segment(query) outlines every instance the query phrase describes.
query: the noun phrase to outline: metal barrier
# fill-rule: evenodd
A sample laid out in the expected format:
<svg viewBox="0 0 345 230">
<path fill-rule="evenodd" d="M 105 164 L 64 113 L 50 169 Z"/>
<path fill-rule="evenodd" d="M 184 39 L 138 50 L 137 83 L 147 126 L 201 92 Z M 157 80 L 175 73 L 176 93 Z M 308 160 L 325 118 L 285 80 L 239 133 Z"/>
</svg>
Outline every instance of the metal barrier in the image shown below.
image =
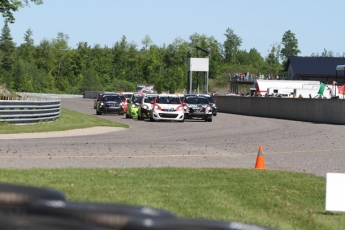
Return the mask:
<svg viewBox="0 0 345 230">
<path fill-rule="evenodd" d="M 40 122 L 49 122 L 60 117 L 61 106 L 60 99 L 41 100 L 37 99 L 35 100 L 0 100 L 0 122 L 4 122 L 12 124 L 21 125 L 34 124 Z"/>
</svg>

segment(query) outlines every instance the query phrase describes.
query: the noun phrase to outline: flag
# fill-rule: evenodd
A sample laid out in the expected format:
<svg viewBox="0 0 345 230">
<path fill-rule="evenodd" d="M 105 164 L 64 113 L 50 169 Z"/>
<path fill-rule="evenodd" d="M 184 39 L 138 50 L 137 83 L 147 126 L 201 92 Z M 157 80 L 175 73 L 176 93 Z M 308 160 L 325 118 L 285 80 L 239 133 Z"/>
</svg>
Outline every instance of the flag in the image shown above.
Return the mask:
<svg viewBox="0 0 345 230">
<path fill-rule="evenodd" d="M 321 82 L 320 85 L 320 87 L 318 93 L 319 95 L 323 96 L 324 91 L 326 86 L 325 84 Z"/>
</svg>

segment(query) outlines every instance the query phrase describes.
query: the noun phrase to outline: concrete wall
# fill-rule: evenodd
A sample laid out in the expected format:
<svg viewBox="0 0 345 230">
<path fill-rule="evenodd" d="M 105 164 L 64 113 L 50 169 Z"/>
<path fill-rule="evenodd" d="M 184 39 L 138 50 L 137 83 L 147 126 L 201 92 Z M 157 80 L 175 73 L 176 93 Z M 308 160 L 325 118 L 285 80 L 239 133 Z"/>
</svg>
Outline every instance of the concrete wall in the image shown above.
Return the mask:
<svg viewBox="0 0 345 230">
<path fill-rule="evenodd" d="M 288 98 L 254 97 L 221 96 L 215 96 L 214 98 L 217 102 L 218 111 L 220 112 L 245 115 L 254 116 L 274 118 L 302 121 L 319 123 L 338 124 L 345 124 L 345 100 L 321 99 Z"/>
<path fill-rule="evenodd" d="M 82 97 L 87 98 L 94 99 L 97 95 L 99 91 L 85 91 L 84 94 L 84 96 Z"/>
</svg>

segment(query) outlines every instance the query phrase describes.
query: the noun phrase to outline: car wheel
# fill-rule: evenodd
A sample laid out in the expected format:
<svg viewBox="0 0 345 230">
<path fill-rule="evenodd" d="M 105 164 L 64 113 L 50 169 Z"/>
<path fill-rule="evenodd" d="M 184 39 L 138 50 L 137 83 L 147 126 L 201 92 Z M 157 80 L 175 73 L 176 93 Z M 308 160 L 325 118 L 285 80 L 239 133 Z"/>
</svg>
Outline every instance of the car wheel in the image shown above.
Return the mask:
<svg viewBox="0 0 345 230">
<path fill-rule="evenodd" d="M 102 112 L 98 111 L 96 111 L 97 116 L 98 115 L 102 115 Z"/>
<path fill-rule="evenodd" d="M 212 117 L 209 117 L 211 118 L 207 118 L 209 119 L 206 121 L 211 122 L 212 122 Z"/>
<path fill-rule="evenodd" d="M 126 118 L 130 118 L 128 114 L 126 112 Z"/>
<path fill-rule="evenodd" d="M 150 122 L 155 122 L 155 121 L 151 116 L 150 118 Z"/>
<path fill-rule="evenodd" d="M 140 120 L 144 120 L 144 117 L 142 113 L 140 113 L 139 112 L 138 117 Z"/>
<path fill-rule="evenodd" d="M 214 111 L 213 116 L 217 116 L 217 112 L 215 112 Z"/>
</svg>

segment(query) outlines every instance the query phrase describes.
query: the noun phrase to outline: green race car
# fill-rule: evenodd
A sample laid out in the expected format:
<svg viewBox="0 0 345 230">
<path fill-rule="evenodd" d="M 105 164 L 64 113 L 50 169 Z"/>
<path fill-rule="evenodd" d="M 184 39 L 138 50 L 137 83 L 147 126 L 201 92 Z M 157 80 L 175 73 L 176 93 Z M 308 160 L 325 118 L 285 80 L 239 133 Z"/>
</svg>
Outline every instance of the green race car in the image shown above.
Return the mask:
<svg viewBox="0 0 345 230">
<path fill-rule="evenodd" d="M 134 94 L 133 94 L 131 98 L 127 104 L 126 114 L 126 118 L 134 118 L 138 117 L 138 109 L 142 100 L 142 99 L 144 96 L 144 94 L 136 93 Z"/>
</svg>

